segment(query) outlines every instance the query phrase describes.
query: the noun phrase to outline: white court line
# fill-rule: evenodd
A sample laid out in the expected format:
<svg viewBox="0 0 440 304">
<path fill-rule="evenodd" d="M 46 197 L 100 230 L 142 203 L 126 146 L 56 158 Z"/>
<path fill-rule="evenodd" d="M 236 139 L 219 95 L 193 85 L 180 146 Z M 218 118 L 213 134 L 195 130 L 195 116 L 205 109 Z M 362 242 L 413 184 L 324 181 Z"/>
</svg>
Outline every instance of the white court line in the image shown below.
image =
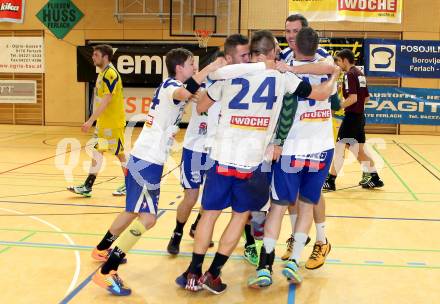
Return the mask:
<svg viewBox="0 0 440 304">
<path fill-rule="evenodd" d="M 80 255 L 78 250 L 74 251 L 76 262 L 76 267 L 74 275 L 70 284 L 65 294 L 66 297 L 75 287 L 79 277 L 81 264 L 80 263 Z M 35 216 L 27 216 L 34 220 L 38 221 L 50 227 L 56 231 L 62 233 L 62 235 L 67 241 L 70 245 L 72 245 L 76 246 L 75 242 L 74 242 L 68 234 L 63 233 L 63 232 L 60 228 L 55 225 L 40 218 Z M 4 208 L 0 208 L 0 210 L 1 210 L 12 213 L 19 214 L 26 214 L 21 212 L 14 210 Z"/>
</svg>

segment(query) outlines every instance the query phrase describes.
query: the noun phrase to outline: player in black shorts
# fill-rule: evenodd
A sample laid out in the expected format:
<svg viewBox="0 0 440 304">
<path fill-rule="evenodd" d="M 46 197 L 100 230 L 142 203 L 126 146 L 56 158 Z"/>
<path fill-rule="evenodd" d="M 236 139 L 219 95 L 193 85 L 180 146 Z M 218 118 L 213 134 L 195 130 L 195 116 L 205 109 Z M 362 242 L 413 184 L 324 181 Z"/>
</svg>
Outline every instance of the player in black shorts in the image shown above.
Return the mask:
<svg viewBox="0 0 440 304">
<path fill-rule="evenodd" d="M 364 188 L 372 188 L 383 187 L 384 184 L 378 174 L 373 160 L 365 151 L 364 146 L 366 141 L 365 130 L 364 128 L 365 124 L 364 105 L 368 101 L 369 93 L 365 75 L 355 66 L 355 61 L 353 52 L 348 49 L 344 49 L 336 55 L 337 60 L 336 64 L 345 72 L 343 86 L 343 95 L 344 99 L 341 103 L 341 107 L 344 108 L 345 116 L 339 130 L 333 163 L 326 181 L 323 186 L 323 190 L 336 191 L 335 182 L 338 171 L 343 166 L 345 148 L 348 147 L 355 155 L 362 166 L 363 173 L 362 180 L 358 183 Z M 334 165 L 337 160 L 337 166 Z"/>
</svg>

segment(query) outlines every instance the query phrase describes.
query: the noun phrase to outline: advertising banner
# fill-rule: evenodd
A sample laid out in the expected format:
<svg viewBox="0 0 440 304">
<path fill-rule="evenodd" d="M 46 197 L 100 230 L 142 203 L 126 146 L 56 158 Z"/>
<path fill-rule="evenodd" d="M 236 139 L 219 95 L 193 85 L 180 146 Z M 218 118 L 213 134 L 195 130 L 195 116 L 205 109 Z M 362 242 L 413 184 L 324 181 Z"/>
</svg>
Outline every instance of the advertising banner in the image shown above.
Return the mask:
<svg viewBox="0 0 440 304">
<path fill-rule="evenodd" d="M 310 21 L 324 21 L 328 22 L 335 21 L 369 22 L 392 23 L 401 23 L 402 7 L 403 0 L 289 0 L 289 14 L 301 13 Z"/>
<path fill-rule="evenodd" d="M 196 63 L 202 68 L 213 60 L 219 48 L 217 47 L 199 48 L 197 44 L 156 43 L 140 44 L 112 43 L 114 54 L 112 62 L 121 75 L 125 87 L 128 84 L 142 84 L 148 87 L 156 88 L 168 75 L 165 60 L 167 52 L 178 47 L 183 47 L 189 50 L 194 54 Z M 93 63 L 92 56 L 94 47 L 90 46 L 81 46 L 77 47 L 77 80 L 80 82 L 96 82 L 97 70 Z"/>
<path fill-rule="evenodd" d="M 24 19 L 25 1 L 26 0 L 0 0 L 0 22 L 2 22 L 23 23 Z"/>
<path fill-rule="evenodd" d="M 421 40 L 397 40 L 375 39 L 365 39 L 366 66 L 366 76 L 396 77 L 427 78 L 440 78 L 440 41 L 436 40 L 427 41 Z"/>
<path fill-rule="evenodd" d="M 44 48 L 43 37 L 0 37 L 0 73 L 44 73 Z"/>
<path fill-rule="evenodd" d="M 37 103 L 37 95 L 36 93 L 37 89 L 37 85 L 36 81 L 30 80 L 0 80 L 0 103 L 21 103 L 19 104 L 28 103 Z"/>
<path fill-rule="evenodd" d="M 391 87 L 379 87 L 374 86 L 369 87 L 370 95 L 370 100 L 365 106 L 366 122 L 374 124 L 402 124 L 425 125 L 440 125 L 440 89 L 434 89 L 405 88 Z"/>
</svg>

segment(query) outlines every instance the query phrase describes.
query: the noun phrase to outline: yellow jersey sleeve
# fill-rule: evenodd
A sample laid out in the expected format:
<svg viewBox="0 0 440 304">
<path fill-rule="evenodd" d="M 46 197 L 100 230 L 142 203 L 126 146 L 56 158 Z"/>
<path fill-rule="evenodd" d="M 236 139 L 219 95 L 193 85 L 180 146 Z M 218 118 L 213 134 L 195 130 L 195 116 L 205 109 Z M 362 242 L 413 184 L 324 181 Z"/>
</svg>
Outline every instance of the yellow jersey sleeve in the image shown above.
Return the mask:
<svg viewBox="0 0 440 304">
<path fill-rule="evenodd" d="M 104 74 L 102 80 L 102 94 L 105 95 L 110 94 L 114 95 L 115 93 L 115 89 L 117 85 L 121 80 L 118 73 L 112 68 L 108 68 Z"/>
</svg>

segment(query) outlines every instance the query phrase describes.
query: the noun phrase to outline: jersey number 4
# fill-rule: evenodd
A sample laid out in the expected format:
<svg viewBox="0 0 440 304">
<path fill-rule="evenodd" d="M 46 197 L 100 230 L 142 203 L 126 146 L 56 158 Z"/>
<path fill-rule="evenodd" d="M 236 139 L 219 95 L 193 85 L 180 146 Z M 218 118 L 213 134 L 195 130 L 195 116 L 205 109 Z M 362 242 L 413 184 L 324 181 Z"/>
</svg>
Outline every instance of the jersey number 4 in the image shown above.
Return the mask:
<svg viewBox="0 0 440 304">
<path fill-rule="evenodd" d="M 277 96 L 275 95 L 275 91 L 276 81 L 275 77 L 266 77 L 255 92 L 252 97 L 252 103 L 266 103 L 266 109 L 270 110 L 273 108 L 273 104 L 276 102 Z M 241 89 L 234 97 L 229 103 L 229 109 L 242 109 L 244 110 L 249 109 L 249 103 L 246 103 L 245 98 L 249 92 L 250 87 L 249 80 L 242 78 L 236 78 L 232 80 L 232 85 L 241 85 Z M 263 94 L 266 90 L 267 87 L 267 93 L 264 97 Z"/>
</svg>

